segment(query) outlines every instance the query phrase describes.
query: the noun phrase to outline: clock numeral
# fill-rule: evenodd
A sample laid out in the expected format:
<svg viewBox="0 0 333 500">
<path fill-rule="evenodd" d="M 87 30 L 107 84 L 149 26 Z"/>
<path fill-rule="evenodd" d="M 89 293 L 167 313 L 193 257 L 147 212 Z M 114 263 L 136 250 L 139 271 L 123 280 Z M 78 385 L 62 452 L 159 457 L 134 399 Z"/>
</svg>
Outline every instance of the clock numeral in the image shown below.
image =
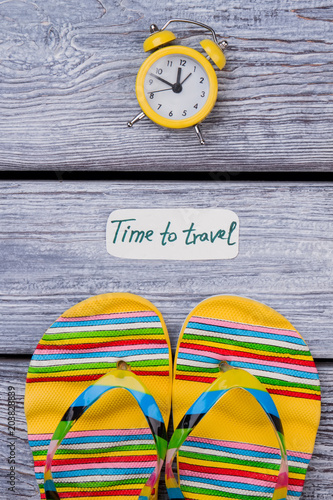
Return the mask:
<svg viewBox="0 0 333 500">
<path fill-rule="evenodd" d="M 170 111 L 169 116 L 172 117 L 173 115 L 173 111 Z"/>
<path fill-rule="evenodd" d="M 157 110 L 159 110 L 162 106 L 162 104 L 158 104 Z"/>
<path fill-rule="evenodd" d="M 198 103 L 196 103 L 193 107 L 196 109 L 198 109 Z"/>
<path fill-rule="evenodd" d="M 193 71 L 194 73 L 196 70 L 196 66 L 195 64 Z"/>
<path fill-rule="evenodd" d="M 201 97 L 205 97 L 205 91 L 202 91 L 201 93 Z"/>
<path fill-rule="evenodd" d="M 157 74 L 161 75 L 163 73 L 163 69 L 161 68 L 156 68 L 156 74 Z"/>
<path fill-rule="evenodd" d="M 187 114 L 187 110 L 183 110 L 182 116 L 186 116 Z"/>
<path fill-rule="evenodd" d="M 152 85 L 153 83 L 153 79 L 149 79 L 149 85 Z"/>
<path fill-rule="evenodd" d="M 186 67 L 184 66 L 186 66 L 186 62 L 188 61 L 181 59 L 180 60 L 180 66 Z"/>
<path fill-rule="evenodd" d="M 204 80 L 204 77 L 201 77 L 200 80 L 200 84 L 203 84 Z"/>
<path fill-rule="evenodd" d="M 167 66 L 170 67 L 172 67 L 173 63 L 173 61 L 168 60 L 167 62 Z"/>
<path fill-rule="evenodd" d="M 150 99 L 154 99 L 154 94 L 152 91 L 149 95 Z"/>
</svg>

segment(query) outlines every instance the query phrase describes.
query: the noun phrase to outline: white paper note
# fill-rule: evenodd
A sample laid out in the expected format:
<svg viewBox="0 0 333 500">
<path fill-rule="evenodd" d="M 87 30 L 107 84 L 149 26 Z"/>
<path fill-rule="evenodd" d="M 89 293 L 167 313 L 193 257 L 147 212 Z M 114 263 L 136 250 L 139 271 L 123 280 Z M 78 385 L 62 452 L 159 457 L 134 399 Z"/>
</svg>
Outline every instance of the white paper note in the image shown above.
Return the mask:
<svg viewBox="0 0 333 500">
<path fill-rule="evenodd" d="M 107 252 L 114 256 L 129 259 L 198 260 L 207 260 L 232 259 L 237 256 L 239 247 L 239 218 L 233 211 L 219 208 L 199 209 L 183 209 L 122 209 L 113 211 L 108 218 L 106 234 Z"/>
</svg>

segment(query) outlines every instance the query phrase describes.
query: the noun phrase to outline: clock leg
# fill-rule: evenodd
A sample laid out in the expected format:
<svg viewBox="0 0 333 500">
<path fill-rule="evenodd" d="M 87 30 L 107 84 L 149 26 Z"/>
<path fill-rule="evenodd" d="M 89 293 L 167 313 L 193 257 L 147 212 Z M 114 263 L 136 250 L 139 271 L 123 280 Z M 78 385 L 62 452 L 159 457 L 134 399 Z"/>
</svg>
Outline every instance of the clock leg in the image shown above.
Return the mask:
<svg viewBox="0 0 333 500">
<path fill-rule="evenodd" d="M 202 135 L 201 130 L 199 125 L 198 124 L 194 126 L 195 131 L 199 140 L 201 145 L 204 145 L 205 143 L 205 141 Z"/>
<path fill-rule="evenodd" d="M 130 127 L 131 127 L 137 122 L 144 118 L 146 116 L 145 113 L 142 112 L 140 113 L 136 116 L 129 122 L 127 122 L 127 126 Z"/>
</svg>

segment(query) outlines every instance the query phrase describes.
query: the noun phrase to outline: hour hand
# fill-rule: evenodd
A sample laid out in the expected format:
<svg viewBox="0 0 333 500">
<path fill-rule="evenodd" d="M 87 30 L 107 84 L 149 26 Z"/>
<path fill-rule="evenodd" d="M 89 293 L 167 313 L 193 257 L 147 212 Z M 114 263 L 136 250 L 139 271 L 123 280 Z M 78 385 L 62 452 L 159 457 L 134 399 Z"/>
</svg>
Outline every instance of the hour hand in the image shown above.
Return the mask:
<svg viewBox="0 0 333 500">
<path fill-rule="evenodd" d="M 173 84 L 160 77 L 159 76 L 152 73 L 149 73 L 151 74 L 149 75 L 154 77 L 160 81 L 172 87 L 173 87 Z"/>
</svg>

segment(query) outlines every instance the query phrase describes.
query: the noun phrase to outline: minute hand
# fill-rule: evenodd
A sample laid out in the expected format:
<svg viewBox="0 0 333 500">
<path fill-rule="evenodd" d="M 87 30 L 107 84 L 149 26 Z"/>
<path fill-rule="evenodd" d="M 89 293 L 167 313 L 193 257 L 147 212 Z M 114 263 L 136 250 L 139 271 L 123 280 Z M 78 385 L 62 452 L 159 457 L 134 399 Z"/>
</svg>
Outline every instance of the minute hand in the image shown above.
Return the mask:
<svg viewBox="0 0 333 500">
<path fill-rule="evenodd" d="M 151 73 L 150 75 L 154 77 L 164 83 L 172 87 L 173 87 L 173 84 L 158 76 Z"/>
</svg>

